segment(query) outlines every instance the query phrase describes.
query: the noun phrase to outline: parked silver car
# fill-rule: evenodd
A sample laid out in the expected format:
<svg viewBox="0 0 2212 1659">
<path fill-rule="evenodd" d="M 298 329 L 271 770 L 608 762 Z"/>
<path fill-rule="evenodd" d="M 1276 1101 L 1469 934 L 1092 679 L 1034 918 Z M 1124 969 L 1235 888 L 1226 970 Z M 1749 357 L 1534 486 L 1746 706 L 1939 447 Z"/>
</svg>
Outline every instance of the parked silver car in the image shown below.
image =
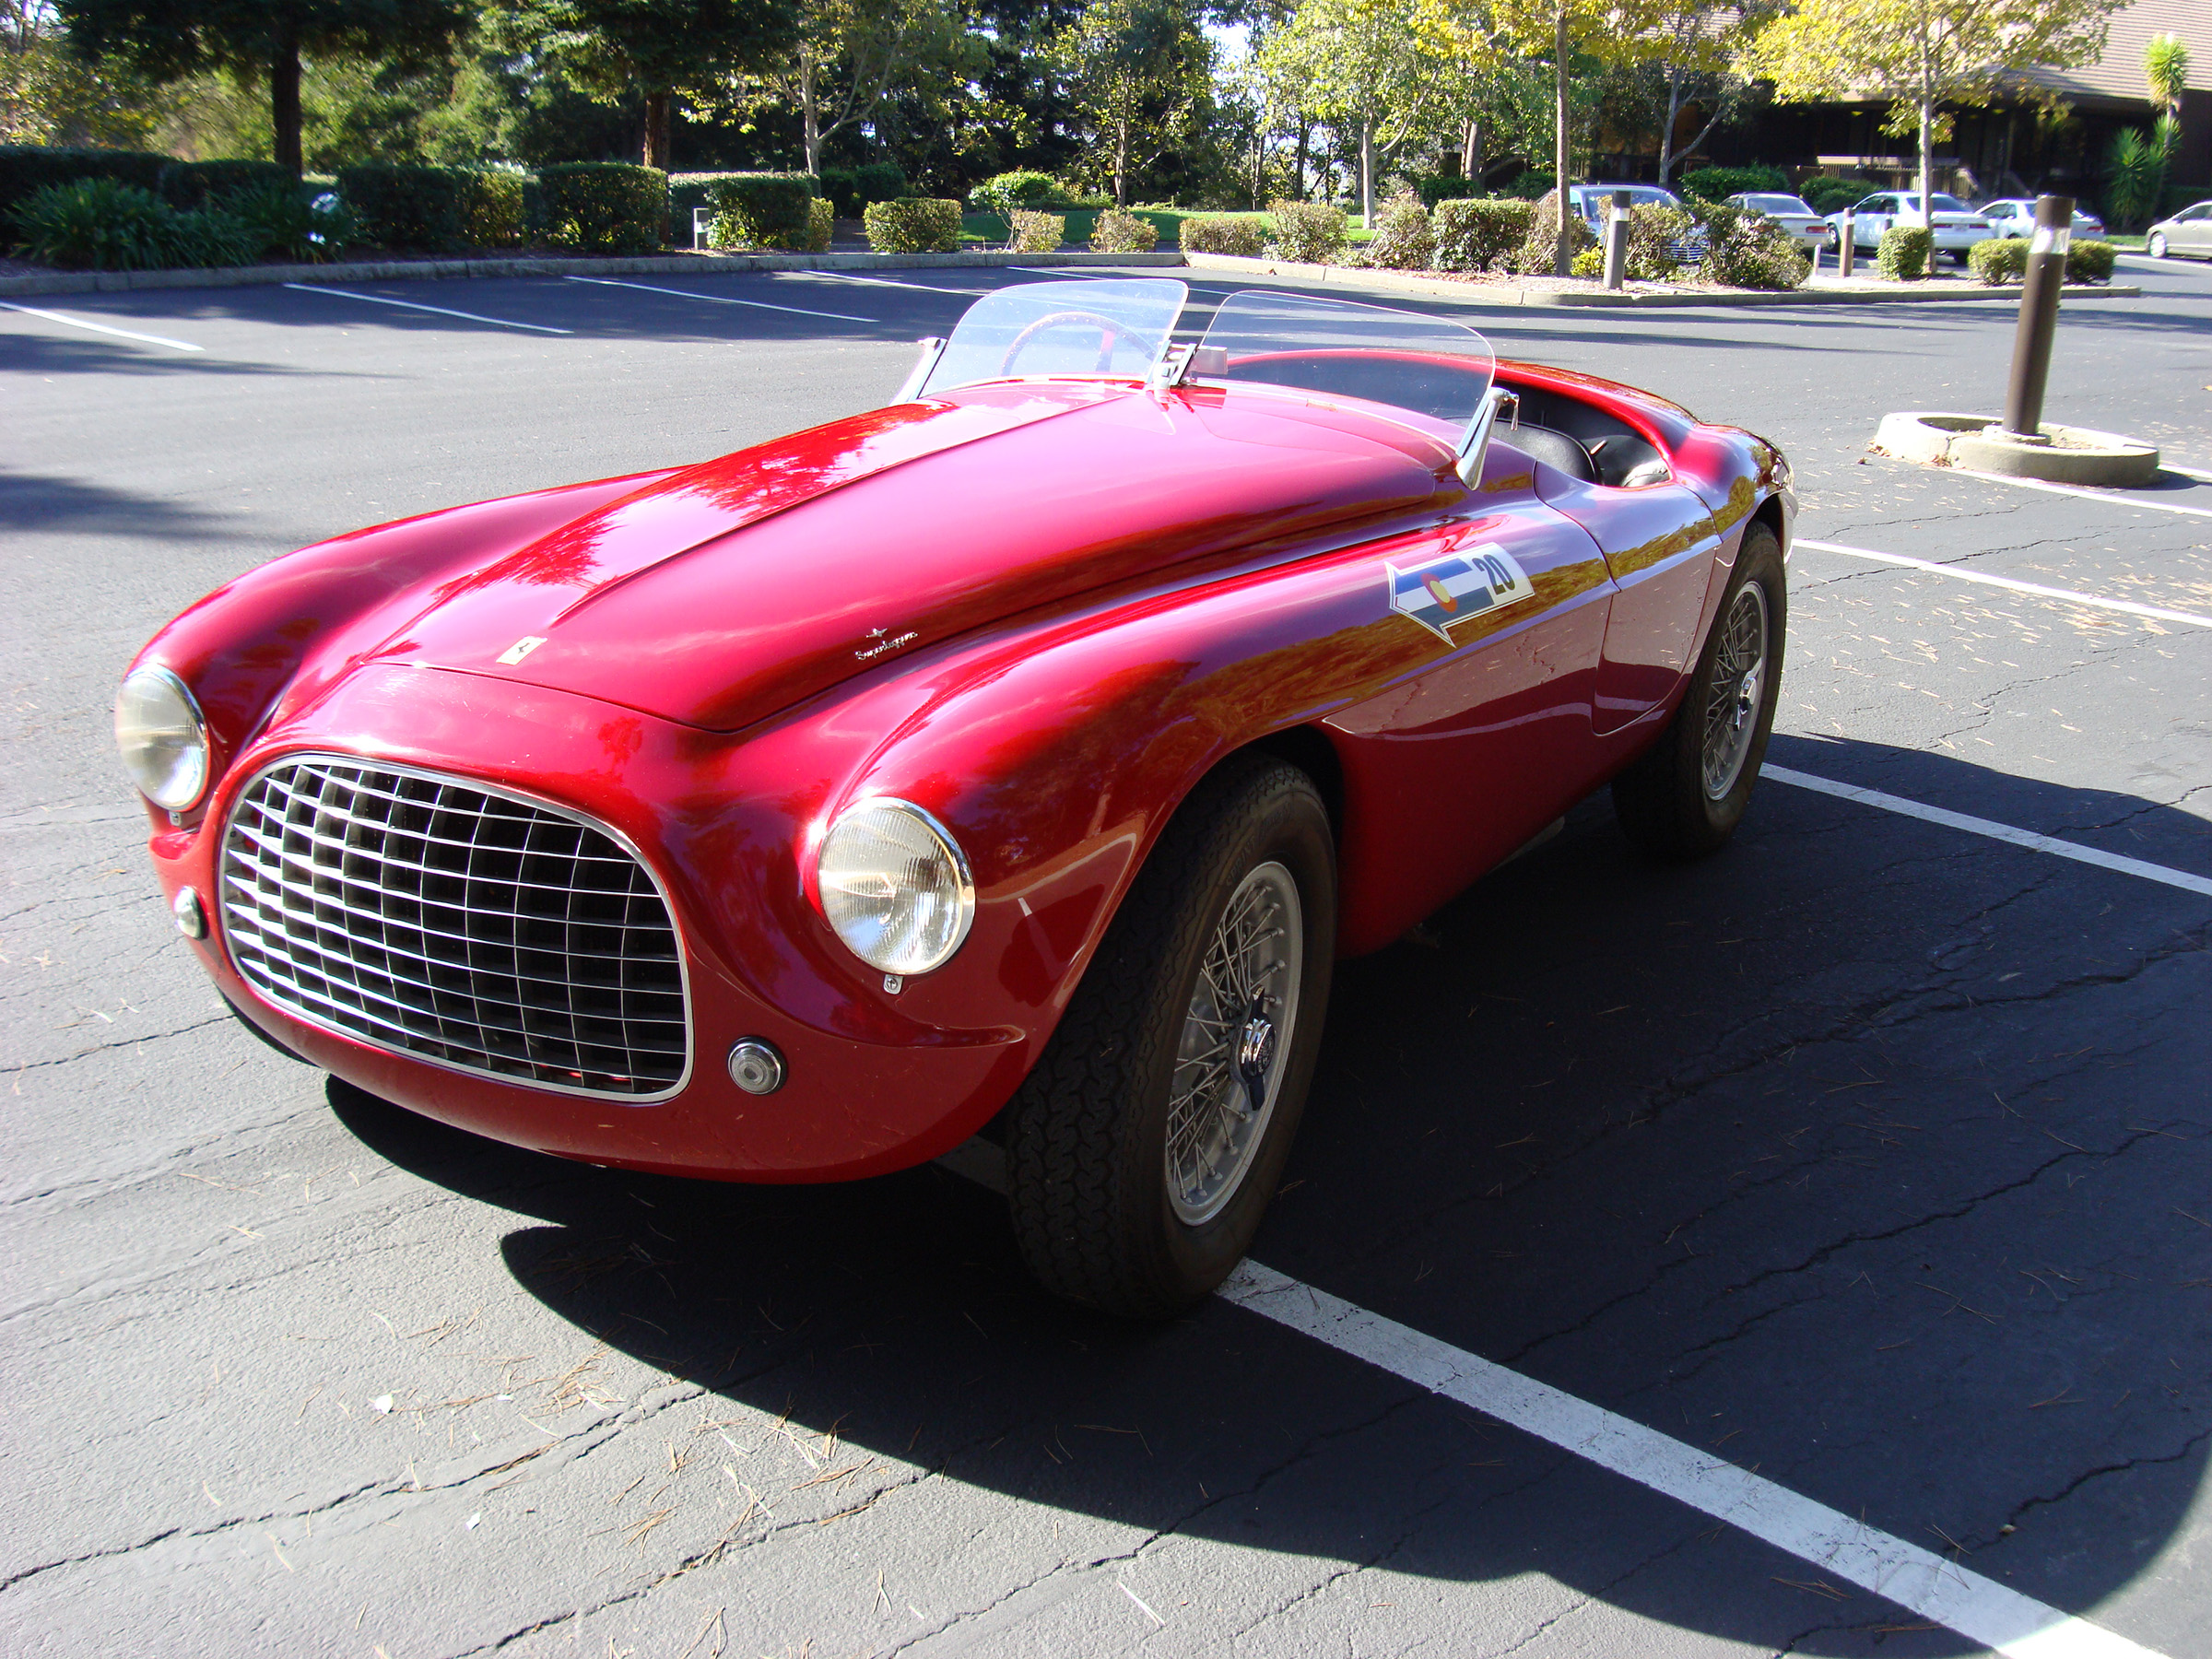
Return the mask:
<svg viewBox="0 0 2212 1659">
<path fill-rule="evenodd" d="M 1825 219 L 1799 196 L 1777 193 L 1744 193 L 1727 197 L 1728 205 L 1761 214 L 1779 222 L 1807 253 L 1835 245 L 1835 233 Z"/>
<path fill-rule="evenodd" d="M 2001 198 L 1983 203 L 1974 210 L 1990 222 L 1996 236 L 2031 238 L 2034 227 L 2036 203 L 2033 198 Z M 2071 233 L 2075 239 L 2101 238 L 2107 233 L 2105 224 L 2097 214 L 2077 206 L 2070 220 Z"/>
<path fill-rule="evenodd" d="M 2152 224 L 2147 231 L 2146 249 L 2152 258 L 2183 256 L 2212 259 L 2212 202 L 2204 202 L 2186 208 L 2173 217 Z"/>
<path fill-rule="evenodd" d="M 1570 203 L 1594 231 L 1602 236 L 1612 196 L 1616 193 L 1625 193 L 1630 197 L 1630 207 L 1655 206 L 1682 208 L 1686 206 L 1677 194 L 1662 187 L 1647 184 L 1617 183 L 1591 183 L 1570 186 L 1568 192 Z"/>
<path fill-rule="evenodd" d="M 1861 201 L 1852 212 L 1853 246 L 1861 252 L 1877 250 L 1883 232 L 1898 225 L 1918 226 L 1924 222 L 1918 191 L 1878 193 Z M 1954 196 L 1937 192 L 1932 195 L 1934 248 L 1937 253 L 1949 253 L 1961 264 L 1974 242 L 1989 239 L 1994 233 L 1990 222 Z M 1841 212 L 1829 216 L 1827 222 L 1840 233 L 1845 215 Z"/>
</svg>

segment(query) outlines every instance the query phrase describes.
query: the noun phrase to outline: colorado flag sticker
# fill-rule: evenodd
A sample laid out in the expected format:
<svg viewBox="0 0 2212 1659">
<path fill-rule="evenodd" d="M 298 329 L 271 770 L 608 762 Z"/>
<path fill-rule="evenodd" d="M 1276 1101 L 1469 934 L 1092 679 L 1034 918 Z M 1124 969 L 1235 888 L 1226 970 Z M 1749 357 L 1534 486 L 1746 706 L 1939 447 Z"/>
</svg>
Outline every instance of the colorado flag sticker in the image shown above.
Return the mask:
<svg viewBox="0 0 2212 1659">
<path fill-rule="evenodd" d="M 1493 543 L 1404 569 L 1385 561 L 1390 607 L 1427 628 L 1451 645 L 1450 626 L 1488 610 L 1534 597 L 1534 589 L 1526 574 L 1510 554 Z"/>
</svg>

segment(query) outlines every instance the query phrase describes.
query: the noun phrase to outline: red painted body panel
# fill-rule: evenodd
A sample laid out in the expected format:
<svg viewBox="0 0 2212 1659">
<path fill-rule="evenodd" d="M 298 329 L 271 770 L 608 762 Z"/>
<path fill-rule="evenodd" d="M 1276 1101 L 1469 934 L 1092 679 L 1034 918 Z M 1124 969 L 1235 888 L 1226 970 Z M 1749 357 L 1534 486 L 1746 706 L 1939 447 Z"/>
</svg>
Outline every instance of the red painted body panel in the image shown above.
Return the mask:
<svg viewBox="0 0 2212 1659">
<path fill-rule="evenodd" d="M 1435 424 L 1268 387 L 1147 394 L 1129 385 L 999 385 L 859 417 L 699 467 L 494 502 L 337 539 L 250 573 L 187 612 L 147 649 L 196 688 L 216 733 L 218 782 L 180 827 L 157 813 L 151 848 L 165 888 L 214 892 L 217 826 L 259 766 L 300 750 L 359 755 L 484 779 L 589 813 L 634 842 L 669 892 L 688 967 L 693 1059 L 688 1086 L 661 1104 L 610 1103 L 441 1069 L 308 1026 L 262 1003 L 229 965 L 220 924 L 197 949 L 227 995 L 281 1042 L 371 1090 L 469 1130 L 590 1161 L 748 1180 L 824 1180 L 879 1173 L 938 1155 L 989 1120 L 1033 1063 L 1152 841 L 1197 779 L 1236 747 L 1300 729 L 1335 756 L 1346 951 L 1383 946 L 1636 755 L 1672 707 L 1751 512 L 1790 512 L 1785 473 L 1771 448 L 1626 388 L 1512 364 L 1500 371 L 1605 407 L 1670 455 L 1677 482 L 1640 491 L 1572 485 L 1498 444 L 1477 490 L 1461 487 Z M 877 792 L 912 800 L 948 826 L 974 866 L 976 921 L 954 959 L 894 993 L 840 943 L 809 896 L 812 849 L 844 803 Z M 1383 568 L 1497 546 L 1525 570 L 1535 598 L 1455 625 L 1449 641 L 1391 608 Z M 737 1090 L 722 1058 L 742 1036 L 767 1037 L 787 1056 L 789 1082 L 762 1099 Z M 547 641 L 511 665 L 495 659 L 525 635 Z"/>
</svg>

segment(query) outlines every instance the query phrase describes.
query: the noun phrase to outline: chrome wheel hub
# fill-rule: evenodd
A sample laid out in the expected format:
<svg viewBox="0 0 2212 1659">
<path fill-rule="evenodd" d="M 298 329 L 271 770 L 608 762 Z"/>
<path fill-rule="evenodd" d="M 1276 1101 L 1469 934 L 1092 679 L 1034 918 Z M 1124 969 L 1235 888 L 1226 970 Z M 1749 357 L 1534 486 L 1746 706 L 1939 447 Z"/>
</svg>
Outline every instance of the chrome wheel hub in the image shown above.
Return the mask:
<svg viewBox="0 0 2212 1659">
<path fill-rule="evenodd" d="M 1705 690 L 1705 724 L 1701 749 L 1703 787 L 1709 800 L 1724 800 L 1738 783 L 1756 735 L 1763 694 L 1769 640 L 1769 620 L 1765 592 L 1757 582 L 1746 582 L 1721 624 L 1722 637 Z"/>
<path fill-rule="evenodd" d="M 1296 1018 L 1302 959 L 1302 911 L 1295 880 L 1286 866 L 1272 861 L 1250 871 L 1233 891 L 1213 931 L 1186 1013 L 1171 1086 L 1164 1170 L 1171 1207 L 1184 1224 L 1200 1225 L 1219 1214 L 1238 1192 L 1263 1140 L 1273 1112 Z"/>
</svg>

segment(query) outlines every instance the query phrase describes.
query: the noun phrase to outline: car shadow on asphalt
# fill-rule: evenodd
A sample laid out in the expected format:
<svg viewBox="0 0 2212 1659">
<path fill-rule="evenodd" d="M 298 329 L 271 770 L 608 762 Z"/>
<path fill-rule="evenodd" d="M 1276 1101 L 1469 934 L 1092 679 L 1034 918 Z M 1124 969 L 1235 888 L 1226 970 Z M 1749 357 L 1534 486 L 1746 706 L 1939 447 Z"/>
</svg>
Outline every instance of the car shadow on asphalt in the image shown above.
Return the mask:
<svg viewBox="0 0 2212 1659">
<path fill-rule="evenodd" d="M 1660 867 L 1631 854 L 1599 798 L 1571 813 L 1566 833 L 1447 904 L 1412 941 L 1343 967 L 1312 1106 L 1256 1259 L 1659 1429 L 2068 1610 L 2089 1611 L 2140 1573 L 2184 1521 L 2205 1476 L 2212 1323 L 2206 1216 L 2206 900 L 1767 782 L 1733 847 L 1703 864 Z M 676 1377 L 895 1465 L 1132 1527 L 1465 1583 L 1540 1572 L 1584 1595 L 1710 1635 L 1810 1653 L 1977 1652 L 1863 1594 L 1837 1603 L 1794 1586 L 1819 1575 L 1645 1491 L 1218 1302 L 1160 1327 L 1126 1326 L 1051 1302 L 1023 1278 L 999 1199 L 936 1167 L 837 1187 L 727 1186 L 589 1170 L 472 1138 L 333 1084 L 337 1113 L 374 1151 L 430 1182 L 537 1218 L 500 1245 L 516 1284 L 579 1329 Z M 1772 760 L 1955 807 L 2001 797 L 2011 822 L 2147 825 L 2174 845 L 2202 821 L 2132 796 L 2041 787 L 1942 756 L 1864 743 L 1776 739 Z"/>
</svg>

